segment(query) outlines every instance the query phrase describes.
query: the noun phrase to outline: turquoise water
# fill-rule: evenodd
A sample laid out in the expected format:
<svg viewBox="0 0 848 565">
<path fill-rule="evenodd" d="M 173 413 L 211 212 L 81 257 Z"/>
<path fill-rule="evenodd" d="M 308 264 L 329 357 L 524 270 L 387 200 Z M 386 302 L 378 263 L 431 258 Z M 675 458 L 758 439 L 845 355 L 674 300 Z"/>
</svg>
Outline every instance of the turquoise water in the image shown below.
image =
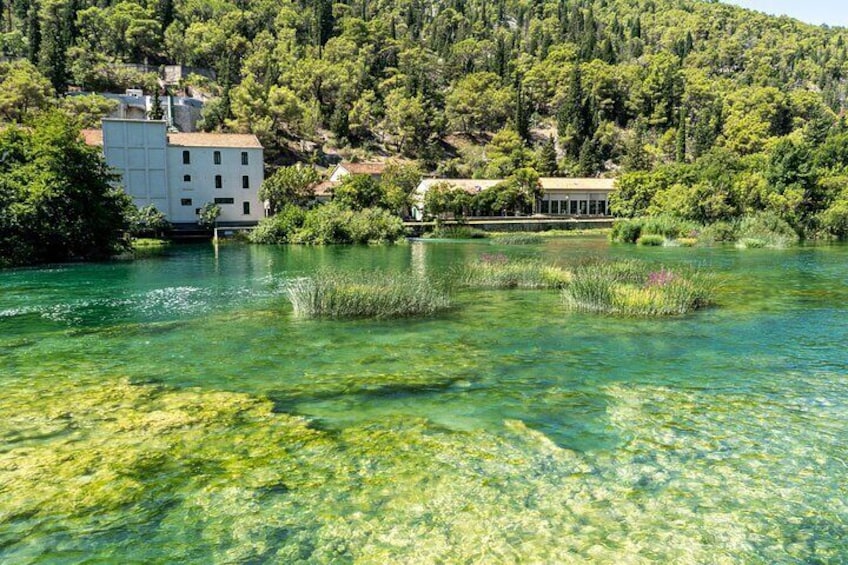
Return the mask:
<svg viewBox="0 0 848 565">
<path fill-rule="evenodd" d="M 0 563 L 180 562 L 261 563 L 495 563 L 642 562 L 837 563 L 848 559 L 848 246 L 819 246 L 785 250 L 681 249 L 611 246 L 602 238 L 562 238 L 532 246 L 499 247 L 488 242 L 429 242 L 390 247 L 275 248 L 252 246 L 176 246 L 161 257 L 94 265 L 68 265 L 0 271 Z M 484 253 L 543 258 L 564 265 L 589 256 L 631 257 L 667 265 L 694 264 L 719 274 L 718 307 L 686 317 L 659 320 L 623 319 L 568 313 L 554 291 L 468 291 L 456 296 L 457 308 L 432 319 L 392 321 L 313 321 L 294 318 L 284 294 L 285 282 L 321 268 L 411 270 L 433 278 Z"/>
</svg>

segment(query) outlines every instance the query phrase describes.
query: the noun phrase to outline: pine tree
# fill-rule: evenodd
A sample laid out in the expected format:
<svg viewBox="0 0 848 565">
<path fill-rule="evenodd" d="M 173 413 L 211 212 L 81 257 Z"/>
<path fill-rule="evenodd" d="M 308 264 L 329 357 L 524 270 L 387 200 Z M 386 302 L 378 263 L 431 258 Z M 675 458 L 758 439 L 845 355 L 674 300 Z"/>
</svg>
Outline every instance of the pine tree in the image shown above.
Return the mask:
<svg viewBox="0 0 848 565">
<path fill-rule="evenodd" d="M 687 137 L 686 124 L 687 115 L 685 108 L 681 108 L 680 111 L 679 122 L 676 137 L 676 151 L 675 160 L 680 163 L 686 162 L 686 135 Z"/>
<path fill-rule="evenodd" d="M 597 170 L 597 163 L 598 161 L 597 150 L 594 143 L 590 138 L 586 138 L 580 148 L 578 165 L 579 175 L 587 177 L 594 176 Z"/>
<path fill-rule="evenodd" d="M 536 169 L 542 176 L 556 176 L 558 172 L 557 154 L 553 135 L 551 135 L 545 143 L 540 147 L 536 161 Z"/>
<path fill-rule="evenodd" d="M 40 69 L 51 82 L 55 90 L 60 93 L 64 92 L 66 88 L 67 71 L 66 66 L 66 52 L 68 45 L 68 20 L 66 12 L 66 6 L 63 0 L 47 0 L 42 4 L 39 14 L 39 22 L 41 33 L 41 39 L 39 49 L 38 60 Z"/>
<path fill-rule="evenodd" d="M 529 112 L 524 98 L 522 84 L 519 78 L 516 82 L 516 92 L 515 123 L 516 131 L 523 141 L 527 142 L 530 138 L 530 127 Z"/>
<path fill-rule="evenodd" d="M 27 12 L 27 21 L 26 30 L 28 41 L 27 57 L 33 64 L 37 65 L 39 60 L 41 37 L 40 21 L 38 16 L 39 12 L 39 1 L 34 1 Z"/>
<path fill-rule="evenodd" d="M 565 140 L 564 148 L 572 156 L 577 156 L 584 140 L 591 134 L 592 126 L 591 112 L 582 85 L 582 80 L 579 65 L 574 65 L 569 78 L 569 83 L 565 98 L 557 112 L 557 122 L 558 134 L 561 140 Z"/>
<path fill-rule="evenodd" d="M 151 109 L 149 113 L 149 119 L 154 120 L 162 120 L 165 116 L 165 112 L 161 100 L 158 86 L 151 89 Z"/>
</svg>

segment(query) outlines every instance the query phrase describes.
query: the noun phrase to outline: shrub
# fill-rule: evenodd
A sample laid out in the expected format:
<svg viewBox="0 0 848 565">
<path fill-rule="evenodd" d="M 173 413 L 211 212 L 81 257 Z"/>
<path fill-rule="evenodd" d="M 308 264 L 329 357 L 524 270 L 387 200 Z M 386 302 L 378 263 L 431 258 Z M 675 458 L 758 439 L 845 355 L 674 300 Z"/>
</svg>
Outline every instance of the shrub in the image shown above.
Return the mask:
<svg viewBox="0 0 848 565">
<path fill-rule="evenodd" d="M 561 288 L 570 278 L 569 273 L 558 267 L 536 260 L 510 260 L 505 254 L 483 254 L 479 260 L 463 266 L 455 275 L 456 282 L 462 287 L 493 289 L 520 288 L 530 289 L 553 288 Z"/>
<path fill-rule="evenodd" d="M 295 243 L 314 244 L 319 245 L 353 243 L 372 243 L 395 242 L 405 236 L 405 229 L 401 220 L 386 210 L 368 208 L 356 211 L 351 210 L 332 202 L 312 209 L 306 213 L 302 227 L 288 240 Z"/>
<path fill-rule="evenodd" d="M 652 234 L 646 234 L 639 237 L 636 241 L 637 245 L 644 246 L 662 246 L 666 240 L 662 235 Z"/>
<path fill-rule="evenodd" d="M 429 284 L 427 280 L 411 274 L 391 274 L 361 271 L 354 273 L 323 271 L 310 278 L 299 279 L 291 282 L 287 288 L 287 294 L 297 316 L 312 318 L 374 318 L 381 319 L 430 315 L 449 308 L 451 304 L 447 294 Z"/>
<path fill-rule="evenodd" d="M 700 236 L 700 240 L 705 243 L 722 242 L 729 242 L 736 241 L 737 237 L 738 222 L 733 222 L 719 221 L 705 227 L 702 231 Z"/>
<path fill-rule="evenodd" d="M 677 244 L 682 247 L 694 247 L 698 245 L 699 241 L 697 238 L 680 238 L 677 240 Z"/>
<path fill-rule="evenodd" d="M 304 223 L 306 212 L 300 208 L 292 204 L 287 204 L 280 212 L 273 216 L 261 220 L 259 224 L 249 235 L 249 241 L 253 243 L 268 244 L 279 244 L 286 243 L 294 236 L 296 232 Z"/>
<path fill-rule="evenodd" d="M 542 243 L 544 239 L 540 235 L 532 233 L 522 233 L 512 233 L 500 234 L 494 237 L 492 243 L 502 245 L 532 245 Z"/>
<path fill-rule="evenodd" d="M 742 218 L 737 228 L 738 246 L 751 247 L 764 247 L 783 248 L 797 243 L 799 239 L 797 232 L 784 220 L 772 212 L 762 212 Z"/>
<path fill-rule="evenodd" d="M 575 269 L 570 282 L 563 289 L 562 296 L 567 308 L 576 311 L 631 316 L 663 316 L 684 314 L 709 305 L 712 300 L 713 285 L 710 278 L 696 271 L 656 269 L 630 261 L 609 263 L 603 262 L 583 265 Z"/>
<path fill-rule="evenodd" d="M 624 243 L 635 243 L 641 235 L 642 224 L 640 219 L 629 219 L 625 220 L 617 220 L 614 224 L 610 236 L 611 240 Z"/>
<path fill-rule="evenodd" d="M 696 237 L 703 227 L 696 223 L 667 216 L 654 216 L 615 221 L 610 236 L 613 241 L 628 243 L 636 243 L 640 237 L 647 235 L 658 235 L 666 239 L 672 240 L 684 237 Z"/>
<path fill-rule="evenodd" d="M 132 236 L 138 238 L 142 236 L 155 236 L 156 239 L 172 227 L 166 218 L 165 214 L 157 209 L 154 205 L 151 204 L 140 208 L 134 208 L 130 214 L 130 226 L 129 231 Z"/>
</svg>

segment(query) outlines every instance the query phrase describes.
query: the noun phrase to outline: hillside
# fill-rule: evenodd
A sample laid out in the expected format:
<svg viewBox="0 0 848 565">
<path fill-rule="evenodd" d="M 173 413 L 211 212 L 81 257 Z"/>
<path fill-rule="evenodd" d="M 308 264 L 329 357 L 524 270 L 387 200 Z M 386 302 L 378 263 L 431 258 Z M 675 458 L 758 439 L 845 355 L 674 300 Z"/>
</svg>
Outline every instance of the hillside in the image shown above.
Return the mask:
<svg viewBox="0 0 848 565">
<path fill-rule="evenodd" d="M 445 175 L 502 176 L 529 164 L 545 175 L 615 175 L 630 171 L 652 171 L 705 158 L 768 161 L 779 143 L 810 143 L 813 150 L 838 131 L 846 96 L 846 29 L 809 26 L 785 17 L 773 17 L 716 2 L 690 0 L 352 0 L 347 2 L 272 0 L 97 0 L 11 0 L 4 10 L 2 44 L 5 55 L 29 57 L 59 94 L 72 85 L 99 91 L 146 83 L 147 90 L 156 88 L 155 81 L 114 66 L 118 62 L 178 63 L 215 70 L 216 81 L 195 77 L 188 80 L 216 95 L 203 111 L 205 129 L 254 132 L 263 140 L 274 163 L 303 159 L 326 163 L 333 153 L 362 158 L 399 154 L 418 159 L 426 170 Z M 8 119 L 24 119 L 4 94 L 0 99 L 0 113 Z M 637 213 L 648 209 L 654 194 L 641 203 L 630 202 L 620 212 Z M 4 92 L 10 76 L 32 71 L 0 68 Z M 829 162 L 831 177 L 842 162 Z"/>
</svg>

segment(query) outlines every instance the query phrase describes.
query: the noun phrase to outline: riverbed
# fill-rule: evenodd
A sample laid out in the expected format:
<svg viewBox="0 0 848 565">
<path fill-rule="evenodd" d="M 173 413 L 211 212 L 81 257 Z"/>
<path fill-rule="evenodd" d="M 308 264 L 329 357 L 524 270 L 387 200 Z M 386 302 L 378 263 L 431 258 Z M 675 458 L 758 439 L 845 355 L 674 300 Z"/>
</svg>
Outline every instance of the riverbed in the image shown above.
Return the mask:
<svg viewBox="0 0 848 565">
<path fill-rule="evenodd" d="M 570 237 L 524 246 L 499 246 L 488 241 L 426 242 L 374 247 L 171 246 L 162 256 L 110 263 L 57 265 L 0 272 L 0 563 L 579 563 L 848 562 L 848 245 L 821 245 L 782 250 L 647 248 L 610 244 L 602 237 Z M 715 307 L 685 316 L 660 319 L 620 318 L 567 312 L 557 291 L 459 291 L 454 309 L 431 318 L 390 321 L 305 320 L 294 316 L 284 294 L 287 282 L 327 268 L 408 271 L 433 278 L 487 253 L 567 265 L 590 257 L 633 258 L 672 268 L 683 264 L 714 272 L 719 282 Z"/>
</svg>

